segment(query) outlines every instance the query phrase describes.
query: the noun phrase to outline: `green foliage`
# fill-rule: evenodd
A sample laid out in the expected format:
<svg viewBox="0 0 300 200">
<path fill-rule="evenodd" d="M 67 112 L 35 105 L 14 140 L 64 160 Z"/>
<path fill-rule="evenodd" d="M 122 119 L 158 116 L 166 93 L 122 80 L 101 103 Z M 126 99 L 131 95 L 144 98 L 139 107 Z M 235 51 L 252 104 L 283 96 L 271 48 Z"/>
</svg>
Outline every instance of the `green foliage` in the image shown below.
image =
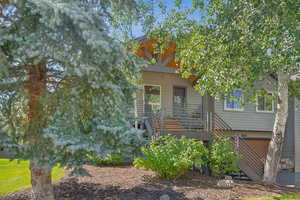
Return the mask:
<svg viewBox="0 0 300 200">
<path fill-rule="evenodd" d="M 210 147 L 209 162 L 209 166 L 212 171 L 213 174 L 218 176 L 221 175 L 228 174 L 236 172 L 238 172 L 239 169 L 237 164 L 239 159 L 239 157 L 238 153 L 235 149 L 234 145 L 230 138 L 227 138 L 224 137 L 220 138 L 216 138 L 213 142 Z"/>
<path fill-rule="evenodd" d="M 112 32 L 118 30 L 122 32 L 121 21 L 130 19 L 138 14 L 138 1 L 130 0 L 125 2 L 117 0 L 100 1 L 62 0 L 23 0 L 21 1 L 11 1 L 7 4 L 0 4 L 0 145 L 17 158 L 39 161 L 41 165 L 45 163 L 51 167 L 58 163 L 62 166 L 67 166 L 76 169 L 89 161 L 86 156 L 87 152 L 92 152 L 101 158 L 122 151 L 126 157 L 134 157 L 136 153 L 144 143 L 141 133 L 133 128 L 124 114 L 124 105 L 130 104 L 133 94 L 136 90 L 136 86 L 131 83 L 137 76 L 139 61 L 134 54 L 128 50 L 118 38 L 112 36 Z M 31 119 L 32 109 L 36 116 Z M 32 106 L 29 102 L 33 102 L 37 106 Z"/>
<path fill-rule="evenodd" d="M 295 82 L 291 82 L 289 85 L 289 90 L 290 96 L 294 96 L 298 99 L 300 100 L 300 81 L 293 81 Z"/>
<path fill-rule="evenodd" d="M 157 140 L 152 142 L 149 147 L 142 148 L 143 157 L 136 158 L 133 165 L 138 168 L 143 168 L 154 171 L 160 178 L 174 179 L 179 177 L 184 174 L 185 171 L 191 168 L 194 164 L 202 166 L 208 166 L 216 176 L 238 172 L 239 169 L 237 163 L 239 159 L 239 155 L 234 146 L 230 138 L 222 137 L 216 138 L 211 144 L 209 148 L 207 148 L 203 145 L 202 141 L 198 141 L 193 139 L 189 139 L 185 137 L 178 139 L 170 135 L 161 137 Z"/>
<path fill-rule="evenodd" d="M 94 155 L 88 155 L 91 159 L 93 163 L 94 163 L 98 166 L 117 166 L 121 165 L 125 163 L 125 161 L 122 156 L 123 155 L 117 154 L 111 154 L 109 155 L 104 158 L 100 158 Z"/>
<path fill-rule="evenodd" d="M 193 139 L 189 139 L 185 137 L 178 139 L 172 136 L 168 135 L 169 136 L 162 136 L 157 140 L 152 142 L 149 147 L 143 148 L 142 151 L 143 157 L 136 158 L 134 162 L 134 166 L 138 168 L 143 168 L 154 171 L 159 177 L 164 178 L 171 179 L 175 179 L 183 175 L 185 171 L 192 168 L 193 164 L 202 165 L 206 165 L 206 158 L 208 154 L 208 150 L 201 141 L 198 141 Z"/>
<path fill-rule="evenodd" d="M 172 13 L 164 19 L 161 26 L 157 26 L 154 32 L 154 38 L 157 37 L 157 41 L 167 43 L 170 41 L 176 41 L 176 58 L 180 63 L 180 68 L 178 71 L 184 77 L 192 76 L 199 78 L 194 83 L 195 89 L 203 95 L 208 94 L 212 96 L 225 97 L 229 95 L 237 89 L 241 89 L 245 97 L 245 101 L 253 101 L 258 91 L 254 88 L 261 88 L 272 91 L 277 101 L 278 107 L 283 108 L 277 110 L 277 120 L 274 126 L 273 139 L 280 135 L 279 127 L 287 121 L 288 103 L 288 91 L 290 96 L 295 96 L 299 98 L 299 78 L 297 83 L 290 83 L 298 80 L 291 80 L 296 74 L 300 75 L 299 48 L 300 35 L 299 32 L 299 1 L 283 0 L 277 0 L 267 1 L 263 3 L 259 0 L 214 0 L 208 1 L 202 0 L 206 14 L 204 21 L 198 21 L 190 17 L 195 10 L 191 9 L 179 9 Z M 268 173 L 266 170 L 264 180 L 270 179 L 273 183 L 276 179 L 266 175 L 275 173 Z M 275 143 L 273 150 L 276 152 L 280 150 L 281 143 Z M 269 158 L 276 163 L 280 159 L 280 155 Z M 266 169 L 275 169 L 267 166 Z M 285 86 L 289 84 L 290 88 Z"/>
<path fill-rule="evenodd" d="M 281 73 L 290 76 L 295 73 L 300 72 L 299 57 L 299 46 L 298 42 L 300 38 L 299 29 L 299 4 L 297 1 L 283 0 L 276 0 L 263 4 L 258 0 L 251 0 L 207 1 L 201 0 L 196 2 L 203 4 L 202 11 L 194 8 L 182 8 L 164 15 L 161 25 L 155 26 L 151 36 L 161 42 L 167 43 L 170 41 L 176 41 L 176 59 L 181 62 L 179 72 L 185 77 L 193 75 L 199 78 L 195 85 L 196 89 L 203 94 L 208 93 L 214 96 L 228 95 L 236 89 L 242 89 L 250 97 L 256 95 L 256 91 L 252 88 L 262 81 L 266 85 L 273 87 L 277 82 L 276 77 Z M 199 20 L 193 15 L 202 15 L 203 20 Z M 291 95 L 300 96 L 295 94 L 296 90 L 291 90 Z M 278 95 L 276 90 L 273 95 Z"/>
<path fill-rule="evenodd" d="M 31 187 L 30 178 L 29 162 L 27 161 L 11 161 L 8 159 L 0 159 L 0 175 L 1 173 L 0 180 L 0 198 L 1 200 L 1 195 L 7 195 L 7 194 L 26 189 Z M 52 179 L 55 181 L 59 179 L 64 177 L 64 168 L 55 167 L 52 171 Z"/>
<path fill-rule="evenodd" d="M 247 198 L 243 200 L 300 200 L 300 196 L 299 195 L 285 194 L 283 195 L 274 197 L 270 197 L 254 198 Z"/>
<path fill-rule="evenodd" d="M 103 160 L 103 164 L 106 165 L 111 165 L 115 166 L 124 164 L 124 160 L 121 155 L 116 154 L 112 154 L 107 157 L 107 158 Z"/>
</svg>

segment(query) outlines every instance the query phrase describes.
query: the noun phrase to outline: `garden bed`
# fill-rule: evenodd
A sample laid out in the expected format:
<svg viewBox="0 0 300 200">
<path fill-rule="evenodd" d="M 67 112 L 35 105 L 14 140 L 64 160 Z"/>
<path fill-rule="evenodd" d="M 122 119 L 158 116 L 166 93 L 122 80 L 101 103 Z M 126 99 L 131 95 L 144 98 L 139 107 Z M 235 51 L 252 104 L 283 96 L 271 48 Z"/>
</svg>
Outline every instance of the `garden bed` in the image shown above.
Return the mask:
<svg viewBox="0 0 300 200">
<path fill-rule="evenodd" d="M 94 177 L 67 177 L 59 181 L 55 185 L 55 195 L 58 200 L 133 200 L 158 200 L 163 195 L 168 195 L 171 200 L 179 200 L 184 199 L 199 200 L 203 199 L 208 200 L 219 200 L 240 199 L 252 197 L 257 197 L 276 196 L 282 194 L 300 194 L 300 189 L 275 186 L 265 186 L 261 184 L 249 181 L 235 181 L 236 185 L 231 189 L 220 189 L 216 187 L 217 179 L 210 177 L 201 176 L 196 172 L 189 172 L 184 178 L 174 181 L 158 180 L 152 172 L 134 168 L 130 166 L 118 167 L 97 167 L 87 166 L 85 167 Z M 30 199 L 30 189 L 24 191 L 15 193 L 8 196 L 4 199 L 11 200 L 26 200 Z"/>
</svg>

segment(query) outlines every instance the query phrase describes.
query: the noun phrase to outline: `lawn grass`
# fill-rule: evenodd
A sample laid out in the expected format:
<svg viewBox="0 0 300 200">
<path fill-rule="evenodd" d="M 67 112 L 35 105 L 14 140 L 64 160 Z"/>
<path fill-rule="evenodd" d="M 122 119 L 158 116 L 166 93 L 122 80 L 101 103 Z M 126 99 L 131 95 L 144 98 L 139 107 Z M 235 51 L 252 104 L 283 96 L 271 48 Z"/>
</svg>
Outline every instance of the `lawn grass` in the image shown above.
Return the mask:
<svg viewBox="0 0 300 200">
<path fill-rule="evenodd" d="M 13 192 L 25 189 L 31 187 L 30 180 L 29 162 L 27 161 L 21 161 L 19 164 L 18 161 L 13 161 L 11 162 L 7 159 L 0 159 L 0 196 L 2 195 L 6 195 Z M 56 167 L 55 167 L 52 172 L 52 180 L 56 180 L 62 178 L 64 175 L 64 169 Z"/>
<path fill-rule="evenodd" d="M 249 198 L 243 200 L 300 200 L 300 196 L 292 195 L 281 195 L 283 196 L 274 197 L 270 197 L 254 198 Z"/>
</svg>

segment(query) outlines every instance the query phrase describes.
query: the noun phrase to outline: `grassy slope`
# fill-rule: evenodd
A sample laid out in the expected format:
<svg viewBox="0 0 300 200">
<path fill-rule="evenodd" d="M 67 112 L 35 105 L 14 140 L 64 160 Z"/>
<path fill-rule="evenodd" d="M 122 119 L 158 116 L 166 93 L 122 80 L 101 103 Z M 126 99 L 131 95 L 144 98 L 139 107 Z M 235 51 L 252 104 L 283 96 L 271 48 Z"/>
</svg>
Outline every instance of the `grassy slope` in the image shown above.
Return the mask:
<svg viewBox="0 0 300 200">
<path fill-rule="evenodd" d="M 30 183 L 30 179 L 29 162 L 27 161 L 23 161 L 19 163 L 16 161 L 9 162 L 9 160 L 5 159 L 0 159 L 0 196 L 8 194 L 17 191 L 27 188 L 31 187 Z M 57 167 L 53 169 L 52 176 L 52 180 L 56 180 L 63 177 L 64 175 L 64 170 L 61 168 Z"/>
<path fill-rule="evenodd" d="M 248 198 L 243 200 L 300 200 L 300 196 L 290 195 L 284 195 L 277 197 L 273 197 L 257 198 Z"/>
</svg>

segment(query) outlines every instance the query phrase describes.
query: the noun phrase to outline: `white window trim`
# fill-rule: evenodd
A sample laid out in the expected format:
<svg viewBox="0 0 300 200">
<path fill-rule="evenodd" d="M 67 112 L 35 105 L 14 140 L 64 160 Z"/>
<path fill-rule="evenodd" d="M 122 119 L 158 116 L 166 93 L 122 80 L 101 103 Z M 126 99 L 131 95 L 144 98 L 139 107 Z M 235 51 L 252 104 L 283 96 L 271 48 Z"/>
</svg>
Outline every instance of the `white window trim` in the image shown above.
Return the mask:
<svg viewBox="0 0 300 200">
<path fill-rule="evenodd" d="M 143 91 L 144 89 L 143 94 L 143 110 L 145 113 L 145 86 L 158 86 L 160 89 L 160 103 L 159 101 L 160 105 L 160 110 L 162 107 L 162 97 L 161 93 L 162 95 L 161 87 L 162 89 L 161 85 L 149 84 L 143 84 Z"/>
<path fill-rule="evenodd" d="M 261 113 L 274 113 L 275 111 L 275 102 L 273 98 L 272 100 L 272 111 L 262 110 L 258 110 L 258 95 L 256 95 L 256 112 Z M 272 98 L 274 96 L 273 92 L 267 92 L 267 93 L 272 95 Z"/>
<path fill-rule="evenodd" d="M 244 111 L 244 106 L 241 106 L 241 108 L 228 108 L 227 106 L 227 102 L 226 104 L 227 96 L 224 101 L 224 110 L 227 111 L 235 111 L 240 112 Z M 236 89 L 239 90 L 243 93 L 242 94 L 241 101 L 244 102 L 244 98 L 243 91 L 240 89 Z"/>
</svg>

